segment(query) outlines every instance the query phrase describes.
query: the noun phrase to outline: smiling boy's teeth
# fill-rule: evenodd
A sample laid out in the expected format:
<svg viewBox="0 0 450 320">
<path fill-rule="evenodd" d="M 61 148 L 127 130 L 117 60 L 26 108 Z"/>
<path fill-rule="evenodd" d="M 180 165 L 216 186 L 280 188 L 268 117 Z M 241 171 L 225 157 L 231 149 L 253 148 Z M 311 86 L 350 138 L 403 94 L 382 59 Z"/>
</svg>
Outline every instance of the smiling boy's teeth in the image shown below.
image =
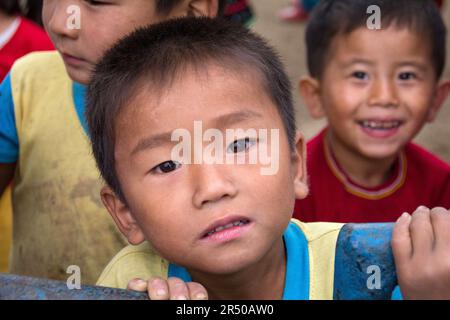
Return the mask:
<svg viewBox="0 0 450 320">
<path fill-rule="evenodd" d="M 391 129 L 399 127 L 401 124 L 401 122 L 399 121 L 375 121 L 365 120 L 359 123 L 364 127 L 372 129 Z"/>
</svg>

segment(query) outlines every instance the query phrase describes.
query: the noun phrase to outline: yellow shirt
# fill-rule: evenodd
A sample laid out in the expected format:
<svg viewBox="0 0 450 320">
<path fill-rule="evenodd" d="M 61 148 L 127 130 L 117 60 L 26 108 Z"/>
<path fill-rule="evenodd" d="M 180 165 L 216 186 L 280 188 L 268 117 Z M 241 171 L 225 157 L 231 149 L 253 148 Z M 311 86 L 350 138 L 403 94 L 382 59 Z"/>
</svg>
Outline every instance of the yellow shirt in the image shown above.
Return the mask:
<svg viewBox="0 0 450 320">
<path fill-rule="evenodd" d="M 81 281 L 88 284 L 95 283 L 102 269 L 112 256 L 126 244 L 103 205 L 99 194 L 102 182 L 90 149 L 89 139 L 82 127 L 74 105 L 73 83 L 68 76 L 61 58 L 57 52 L 42 52 L 31 54 L 17 61 L 11 70 L 11 81 L 16 127 L 20 146 L 13 193 L 13 242 L 10 269 L 11 273 L 63 280 L 70 276 L 65 272 L 70 265 L 78 265 L 81 270 Z"/>
<path fill-rule="evenodd" d="M 343 224 L 335 223 L 303 223 L 292 218 L 291 222 L 300 229 L 306 239 L 309 265 L 309 299 L 333 299 L 334 263 L 336 243 L 339 232 Z M 135 278 L 149 279 L 156 276 L 164 278 L 168 278 L 169 265 L 168 261 L 160 257 L 156 251 L 146 242 L 137 246 L 130 245 L 121 250 L 106 267 L 102 273 L 97 283 L 101 286 L 121 288 L 126 288 L 129 281 Z"/>
</svg>

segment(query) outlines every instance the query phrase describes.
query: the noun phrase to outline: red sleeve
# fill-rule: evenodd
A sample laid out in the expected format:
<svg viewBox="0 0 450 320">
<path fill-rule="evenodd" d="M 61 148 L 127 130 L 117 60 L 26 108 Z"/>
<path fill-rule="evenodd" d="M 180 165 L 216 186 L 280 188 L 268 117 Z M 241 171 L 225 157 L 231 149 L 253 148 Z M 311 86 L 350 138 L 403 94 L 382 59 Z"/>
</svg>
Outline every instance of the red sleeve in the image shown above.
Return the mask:
<svg viewBox="0 0 450 320">
<path fill-rule="evenodd" d="M 54 50 L 54 47 L 46 33 L 40 26 L 24 18 L 21 18 L 20 24 L 15 34 L 0 50 L 0 81 L 2 81 L 9 71 L 15 61 L 28 53 L 36 51 L 41 51 Z"/>
<path fill-rule="evenodd" d="M 22 18 L 21 25 L 18 30 L 15 37 L 17 37 L 22 43 L 26 41 L 27 45 L 26 49 L 28 52 L 39 51 L 54 50 L 54 47 L 49 37 L 45 31 L 38 25 L 28 19 Z"/>
</svg>

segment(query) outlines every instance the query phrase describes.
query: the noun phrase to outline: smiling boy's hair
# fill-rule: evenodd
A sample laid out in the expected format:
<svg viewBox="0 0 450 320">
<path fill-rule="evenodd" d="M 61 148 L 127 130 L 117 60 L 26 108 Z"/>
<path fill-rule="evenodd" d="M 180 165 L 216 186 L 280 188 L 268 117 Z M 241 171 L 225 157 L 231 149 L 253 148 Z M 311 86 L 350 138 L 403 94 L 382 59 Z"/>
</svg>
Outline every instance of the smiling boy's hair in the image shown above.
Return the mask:
<svg viewBox="0 0 450 320">
<path fill-rule="evenodd" d="M 309 72 L 314 78 L 320 78 L 327 64 L 333 39 L 340 35 L 347 35 L 358 28 L 367 27 L 367 21 L 371 15 L 367 13 L 368 6 L 377 5 L 381 12 L 381 28 L 385 29 L 391 26 L 406 28 L 420 35 L 425 44 L 431 47 L 431 58 L 437 78 L 441 77 L 445 65 L 446 53 L 446 28 L 439 10 L 433 0 L 321 0 L 311 15 L 306 31 L 307 61 Z"/>
<path fill-rule="evenodd" d="M 132 108 L 130 102 L 139 90 L 150 88 L 155 95 L 170 89 L 174 82 L 183 77 L 187 70 L 204 71 L 210 65 L 216 65 L 234 74 L 250 75 L 256 85 L 261 87 L 277 108 L 286 132 L 291 150 L 294 146 L 296 127 L 290 82 L 276 53 L 263 39 L 241 25 L 221 19 L 199 18 L 179 18 L 139 29 L 121 41 L 106 53 L 97 66 L 87 90 L 86 116 L 89 128 L 94 156 L 101 174 L 107 183 L 122 201 L 126 201 L 116 172 L 114 152 L 115 140 L 115 124 L 123 107 Z"/>
</svg>

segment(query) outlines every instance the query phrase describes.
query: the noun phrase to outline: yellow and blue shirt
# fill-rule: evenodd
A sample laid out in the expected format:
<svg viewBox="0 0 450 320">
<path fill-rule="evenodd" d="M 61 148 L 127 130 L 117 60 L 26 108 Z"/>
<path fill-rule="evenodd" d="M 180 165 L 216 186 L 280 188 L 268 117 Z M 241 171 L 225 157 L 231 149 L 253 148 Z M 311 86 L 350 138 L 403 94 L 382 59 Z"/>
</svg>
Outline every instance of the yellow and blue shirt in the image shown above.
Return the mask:
<svg viewBox="0 0 450 320">
<path fill-rule="evenodd" d="M 318 223 L 304 224 L 297 220 L 292 219 L 283 236 L 286 252 L 287 261 L 286 265 L 285 284 L 283 299 L 290 300 L 333 299 L 334 257 L 337 237 L 342 224 L 334 223 Z M 178 277 L 186 281 L 190 281 L 191 277 L 186 269 L 171 263 L 161 257 L 147 242 L 136 246 L 130 245 L 121 250 L 107 266 L 96 284 L 103 286 L 121 288 L 126 288 L 129 281 L 135 278 L 148 279 L 155 276 L 166 278 L 173 276 Z"/>
<path fill-rule="evenodd" d="M 283 234 L 286 253 L 286 260 L 285 285 L 283 295 L 283 300 L 329 300 L 334 298 L 335 286 L 334 279 L 341 276 L 346 277 L 345 274 L 335 275 L 335 260 L 341 258 L 336 255 L 337 243 L 343 224 L 335 223 L 303 223 L 293 218 Z M 130 245 L 126 247 L 117 254 L 104 270 L 97 283 L 101 286 L 120 288 L 125 289 L 129 281 L 136 278 L 147 279 L 154 277 L 166 278 L 171 277 L 177 277 L 189 283 L 192 279 L 188 271 L 184 268 L 169 262 L 160 256 L 149 243 L 145 242 L 137 246 Z M 391 296 L 392 299 L 401 299 L 400 291 L 397 286 Z M 348 296 L 354 298 L 367 296 L 364 289 L 361 295 L 354 291 Z M 362 277 L 368 276 L 365 272 L 361 272 Z M 340 283 L 353 280 L 348 278 Z M 389 295 L 384 298 L 389 299 Z"/>
<path fill-rule="evenodd" d="M 10 273 L 64 280 L 69 276 L 66 271 L 70 265 L 80 266 L 82 283 L 94 283 L 104 266 L 126 243 L 102 203 L 100 197 L 100 189 L 103 184 L 91 153 L 89 138 L 84 117 L 84 101 L 85 87 L 75 83 L 68 77 L 63 61 L 57 52 L 42 52 L 31 54 L 17 61 L 0 87 L 0 163 L 17 163 L 13 191 L 13 243 L 10 262 Z"/>
</svg>

